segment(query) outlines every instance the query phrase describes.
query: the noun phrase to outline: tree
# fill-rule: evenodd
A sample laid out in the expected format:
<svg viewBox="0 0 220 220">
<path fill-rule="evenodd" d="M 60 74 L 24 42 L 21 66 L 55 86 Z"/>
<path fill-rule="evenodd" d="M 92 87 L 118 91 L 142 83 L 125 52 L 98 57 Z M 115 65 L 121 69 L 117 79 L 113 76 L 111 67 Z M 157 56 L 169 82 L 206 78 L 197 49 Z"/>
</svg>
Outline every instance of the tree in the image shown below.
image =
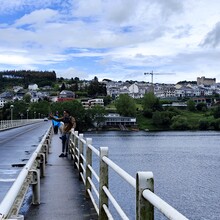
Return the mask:
<svg viewBox="0 0 220 220">
<path fill-rule="evenodd" d="M 60 89 L 60 91 L 62 91 L 66 89 L 65 83 L 62 83 L 62 85 Z"/>
<path fill-rule="evenodd" d="M 195 103 L 192 99 L 189 99 L 187 102 L 187 109 L 190 111 L 195 111 L 196 110 Z"/>
<path fill-rule="evenodd" d="M 99 89 L 99 85 L 98 78 L 95 76 L 93 80 L 91 81 L 89 86 L 88 87 L 88 95 L 91 96 L 97 96 L 98 94 Z"/>
<path fill-rule="evenodd" d="M 215 107 L 213 111 L 213 115 L 215 119 L 220 118 L 220 106 L 216 106 L 218 107 Z"/>
<path fill-rule="evenodd" d="M 145 93 L 143 100 L 143 104 L 142 102 L 144 114 L 147 115 L 152 116 L 152 112 L 157 111 L 157 110 L 160 111 L 162 110 L 162 107 L 158 98 L 151 92 L 146 94 Z"/>
<path fill-rule="evenodd" d="M 31 103 L 29 108 L 30 112 L 29 114 L 31 115 L 35 115 L 37 119 L 38 118 L 47 117 L 51 110 L 50 107 L 50 103 L 48 101 L 44 100 L 41 100 L 43 101 L 39 101 L 38 103 L 34 102 L 36 103 Z"/>
<path fill-rule="evenodd" d="M 159 112 L 161 111 L 155 111 L 152 116 L 153 123 L 157 126 L 160 126 L 158 127 L 162 126 L 168 128 L 169 128 L 169 125 L 170 127 L 172 117 L 176 116 L 175 115 L 175 113 L 170 111 L 165 111 Z"/>
<path fill-rule="evenodd" d="M 106 114 L 105 108 L 99 105 L 96 105 L 94 106 L 90 109 L 87 110 L 87 113 L 90 117 L 92 123 L 97 125 L 96 126 L 96 127 L 100 127 L 101 123 L 105 121 L 105 117 L 104 117 Z"/>
<path fill-rule="evenodd" d="M 72 100 L 74 101 L 68 101 L 60 103 L 59 102 L 51 104 L 51 110 L 53 113 L 57 111 L 59 112 L 59 117 L 61 117 L 64 110 L 66 110 L 70 111 L 70 113 L 76 120 L 76 128 L 78 131 L 82 131 L 87 129 L 88 127 L 86 118 L 86 114 L 85 110 L 80 102 L 76 100 Z"/>
<path fill-rule="evenodd" d="M 26 103 L 30 103 L 31 99 L 31 95 L 28 93 L 26 93 L 23 98 Z"/>
<path fill-rule="evenodd" d="M 196 106 L 196 109 L 199 111 L 206 111 L 207 109 L 207 104 L 203 102 L 200 102 L 202 103 L 198 103 Z"/>
<path fill-rule="evenodd" d="M 106 85 L 102 83 L 99 83 L 98 79 L 97 77 L 93 77 L 95 78 L 91 81 L 89 86 L 88 87 L 88 95 L 92 97 L 97 97 L 98 95 L 103 96 L 101 95 L 106 96 L 107 92 L 106 91 Z"/>
<path fill-rule="evenodd" d="M 104 97 L 103 101 L 105 106 L 111 103 L 112 99 L 109 95 L 108 95 Z"/>
<path fill-rule="evenodd" d="M 115 101 L 115 105 L 118 113 L 124 116 L 128 116 L 132 117 L 136 115 L 136 107 L 134 99 L 132 98 L 127 94 L 121 94 L 117 100 Z"/>
</svg>

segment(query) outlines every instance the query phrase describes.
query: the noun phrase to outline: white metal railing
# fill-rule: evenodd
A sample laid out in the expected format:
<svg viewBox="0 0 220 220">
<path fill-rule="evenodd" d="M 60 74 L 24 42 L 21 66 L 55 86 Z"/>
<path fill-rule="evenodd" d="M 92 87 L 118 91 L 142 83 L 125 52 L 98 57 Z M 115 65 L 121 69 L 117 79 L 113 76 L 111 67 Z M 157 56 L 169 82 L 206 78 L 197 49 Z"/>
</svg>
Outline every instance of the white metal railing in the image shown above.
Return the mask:
<svg viewBox="0 0 220 220">
<path fill-rule="evenodd" d="M 80 180 L 82 180 L 85 186 L 86 196 L 90 198 L 97 213 L 99 220 L 114 219 L 110 210 L 109 209 L 109 201 L 111 203 L 122 220 L 129 218 L 118 203 L 110 191 L 108 186 L 109 172 L 109 167 L 135 189 L 136 195 L 136 220 L 154 220 L 154 206 L 164 215 L 169 219 L 176 220 L 186 220 L 188 219 L 154 193 L 154 180 L 152 172 L 137 172 L 135 179 L 115 163 L 108 157 L 108 147 L 101 147 L 98 151 L 92 144 L 92 138 L 83 139 L 83 134 L 78 134 L 78 131 L 72 130 L 70 137 L 69 148 L 71 157 L 74 161 L 74 166 L 78 171 Z M 94 154 L 99 158 L 99 176 L 92 165 L 93 161 L 92 160 Z M 93 176 L 98 184 L 98 186 L 93 182 Z"/>
<path fill-rule="evenodd" d="M 23 219 L 21 215 L 18 214 L 29 186 L 32 185 L 33 194 L 32 197 L 32 204 L 40 204 L 40 177 L 45 176 L 45 166 L 47 159 L 49 151 L 49 147 L 51 142 L 51 138 L 53 133 L 52 126 L 50 126 L 46 133 L 28 161 L 21 171 L 11 187 L 4 198 L 0 204 L 0 220 L 7 219 Z"/>
<path fill-rule="evenodd" d="M 34 123 L 42 121 L 44 119 L 22 119 L 18 120 L 1 120 L 0 123 L 0 131 L 21 126 Z"/>
</svg>

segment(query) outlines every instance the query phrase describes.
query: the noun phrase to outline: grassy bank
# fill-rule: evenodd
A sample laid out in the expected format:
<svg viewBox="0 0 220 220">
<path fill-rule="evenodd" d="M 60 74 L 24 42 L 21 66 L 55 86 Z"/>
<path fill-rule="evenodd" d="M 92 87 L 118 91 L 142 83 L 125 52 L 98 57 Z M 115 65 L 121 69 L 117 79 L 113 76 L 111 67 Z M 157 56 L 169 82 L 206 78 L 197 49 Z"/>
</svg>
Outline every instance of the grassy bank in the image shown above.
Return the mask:
<svg viewBox="0 0 220 220">
<path fill-rule="evenodd" d="M 192 112 L 185 110 L 180 110 L 178 114 L 166 120 L 166 124 L 161 124 L 157 123 L 151 118 L 144 117 L 141 113 L 137 114 L 137 123 L 140 130 L 149 130 L 153 131 L 166 130 L 219 130 L 220 125 L 219 124 L 219 120 L 214 118 L 210 111 L 205 112 L 201 112 L 197 111 L 196 112 Z"/>
</svg>

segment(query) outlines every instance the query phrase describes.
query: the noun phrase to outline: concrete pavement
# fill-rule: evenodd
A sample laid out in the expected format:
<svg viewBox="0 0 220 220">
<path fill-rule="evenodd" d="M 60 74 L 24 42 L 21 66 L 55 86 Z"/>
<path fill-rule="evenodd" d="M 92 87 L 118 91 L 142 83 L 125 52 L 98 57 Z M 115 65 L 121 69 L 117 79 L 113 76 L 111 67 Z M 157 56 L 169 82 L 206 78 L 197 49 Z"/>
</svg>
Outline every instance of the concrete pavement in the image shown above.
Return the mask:
<svg viewBox="0 0 220 220">
<path fill-rule="evenodd" d="M 59 139 L 59 135 L 53 135 L 52 141 L 46 169 L 46 176 L 43 178 L 41 178 L 41 204 L 36 206 L 31 205 L 31 207 L 25 216 L 25 220 L 94 220 L 98 219 L 96 212 L 90 200 L 85 198 L 85 189 L 83 183 L 79 181 L 78 174 L 74 168 L 71 160 L 67 158 L 59 158 L 61 151 L 61 140 Z"/>
</svg>

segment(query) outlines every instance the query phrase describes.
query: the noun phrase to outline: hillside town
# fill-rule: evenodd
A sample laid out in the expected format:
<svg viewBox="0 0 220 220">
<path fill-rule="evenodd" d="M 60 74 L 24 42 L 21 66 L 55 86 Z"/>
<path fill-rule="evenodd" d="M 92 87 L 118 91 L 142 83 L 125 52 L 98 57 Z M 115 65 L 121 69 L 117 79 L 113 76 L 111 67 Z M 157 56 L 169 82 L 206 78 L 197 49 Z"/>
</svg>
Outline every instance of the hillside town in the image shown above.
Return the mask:
<svg viewBox="0 0 220 220">
<path fill-rule="evenodd" d="M 189 98 L 193 99 L 195 103 L 201 102 L 206 103 L 208 107 L 212 104 L 209 97 L 216 94 L 220 94 L 220 83 L 217 83 L 215 78 L 207 78 L 203 76 L 201 77 L 197 77 L 197 80 L 192 82 L 179 83 L 175 84 L 169 84 L 157 83 L 153 84 L 149 82 L 137 82 L 131 83 L 127 81 L 125 82 L 119 81 L 103 80 L 101 83 L 105 85 L 107 95 L 111 97 L 114 100 L 122 94 L 127 94 L 131 97 L 136 99 L 143 98 L 146 93 L 153 92 L 155 96 L 161 99 L 167 99 L 176 103 L 177 100 L 184 98 Z M 30 97 L 30 102 L 37 102 L 46 98 L 53 102 L 61 102 L 73 100 L 76 98 L 76 94 L 72 91 L 68 90 L 68 87 L 72 87 L 69 84 L 65 86 L 65 90 L 59 91 L 56 95 L 52 94 L 52 90 L 53 90 L 51 86 L 46 86 L 39 88 L 37 84 L 29 84 L 27 90 L 20 86 L 13 86 L 12 90 L 4 92 L 0 94 L 0 108 L 4 107 L 5 103 L 12 102 L 15 100 L 22 100 L 27 93 Z M 87 109 L 95 105 L 99 105 L 104 106 L 103 98 L 85 98 L 81 100 L 82 105 Z M 79 85 L 81 88 L 89 85 L 89 81 L 85 82 L 81 82 Z"/>
</svg>

